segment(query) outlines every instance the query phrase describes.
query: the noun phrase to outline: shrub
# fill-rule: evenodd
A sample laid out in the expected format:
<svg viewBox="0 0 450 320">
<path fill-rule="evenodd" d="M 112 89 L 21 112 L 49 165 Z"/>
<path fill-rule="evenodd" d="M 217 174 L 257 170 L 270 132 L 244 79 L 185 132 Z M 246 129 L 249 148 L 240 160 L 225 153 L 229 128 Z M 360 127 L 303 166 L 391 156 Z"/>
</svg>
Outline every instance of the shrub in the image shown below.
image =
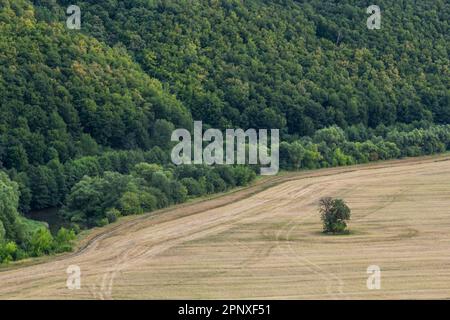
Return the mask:
<svg viewBox="0 0 450 320">
<path fill-rule="evenodd" d="M 99 219 L 96 221 L 96 225 L 99 227 L 101 227 L 106 226 L 109 222 L 107 218 L 105 217 L 106 218 Z"/>
<path fill-rule="evenodd" d="M 54 239 L 54 246 L 55 252 L 67 252 L 72 250 L 73 241 L 76 239 L 75 231 L 73 230 L 69 230 L 62 227 L 58 232 Z"/>
<path fill-rule="evenodd" d="M 245 186 L 256 178 L 256 175 L 254 171 L 247 167 L 238 165 L 239 166 L 237 166 L 233 168 L 233 172 L 237 186 Z"/>
<path fill-rule="evenodd" d="M 153 194 L 146 192 L 142 192 L 139 194 L 140 204 L 140 205 L 143 211 L 151 212 L 157 208 L 157 202 L 158 202 L 156 198 Z"/>
<path fill-rule="evenodd" d="M 193 178 L 183 178 L 182 180 L 181 178 L 181 183 L 184 185 L 188 192 L 188 195 L 191 196 L 200 196 L 206 194 L 206 191 L 198 181 Z"/>
<path fill-rule="evenodd" d="M 172 199 L 174 203 L 181 203 L 185 201 L 187 197 L 188 191 L 184 185 L 178 181 L 171 181 L 170 186 L 170 194 Z"/>
<path fill-rule="evenodd" d="M 30 243 L 30 250 L 32 255 L 38 257 L 36 256 L 41 256 L 45 254 L 49 254 L 52 252 L 53 248 L 53 238 L 49 230 L 45 228 L 40 228 L 38 231 L 33 234 Z"/>
<path fill-rule="evenodd" d="M 160 189 L 152 187 L 150 187 L 146 189 L 146 193 L 147 192 L 153 195 L 157 200 L 157 207 L 158 209 L 166 207 L 171 203 L 165 193 L 160 190 Z"/>
<path fill-rule="evenodd" d="M 77 234 L 81 232 L 81 227 L 76 223 L 72 222 L 71 224 L 70 222 L 70 228 L 73 232 L 74 231 L 75 234 Z"/>
<path fill-rule="evenodd" d="M 152 175 L 155 173 L 163 170 L 162 166 L 156 164 L 146 163 L 140 163 L 136 165 L 135 166 L 133 170 L 133 175 L 137 176 L 142 178 L 148 182 L 151 182 L 152 178 Z"/>
<path fill-rule="evenodd" d="M 16 259 L 16 254 L 18 249 L 17 246 L 15 242 L 8 242 L 6 243 L 0 244 L 0 263 L 7 263 Z"/>
<path fill-rule="evenodd" d="M 120 197 L 119 203 L 121 211 L 124 215 L 138 214 L 143 213 L 143 210 L 141 206 L 141 202 L 138 194 L 134 192 L 125 192 L 121 198 Z"/>
<path fill-rule="evenodd" d="M 113 223 L 117 221 L 117 220 L 121 215 L 120 211 L 114 208 L 109 210 L 106 213 L 106 217 L 109 223 Z"/>
</svg>

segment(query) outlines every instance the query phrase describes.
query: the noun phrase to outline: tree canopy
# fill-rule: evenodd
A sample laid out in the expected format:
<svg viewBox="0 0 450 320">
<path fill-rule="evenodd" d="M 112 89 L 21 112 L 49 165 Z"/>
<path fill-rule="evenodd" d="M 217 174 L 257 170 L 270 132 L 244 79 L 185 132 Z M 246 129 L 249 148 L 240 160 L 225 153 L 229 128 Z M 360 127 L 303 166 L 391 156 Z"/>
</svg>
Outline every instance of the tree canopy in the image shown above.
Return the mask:
<svg viewBox="0 0 450 320">
<path fill-rule="evenodd" d="M 137 1 L 85 0 L 77 2 L 82 11 L 83 21 L 82 32 L 113 46 L 122 45 L 147 74 L 164 82 L 191 112 L 194 118 L 220 128 L 231 126 L 246 128 L 279 128 L 292 135 L 311 135 L 318 129 L 336 124 L 342 127 L 360 124 L 374 128 L 380 124 L 391 125 L 397 122 L 408 123 L 424 119 L 440 123 L 450 123 L 449 96 L 449 3 L 443 0 L 411 1 L 381 0 L 376 3 L 381 7 L 382 26 L 381 30 L 369 30 L 366 25 L 368 1 L 338 1 L 250 0 L 246 1 L 220 0 L 185 1 L 173 0 Z M 38 17 L 46 22 L 64 18 L 64 9 L 71 1 L 40 0 L 37 7 Z"/>
</svg>

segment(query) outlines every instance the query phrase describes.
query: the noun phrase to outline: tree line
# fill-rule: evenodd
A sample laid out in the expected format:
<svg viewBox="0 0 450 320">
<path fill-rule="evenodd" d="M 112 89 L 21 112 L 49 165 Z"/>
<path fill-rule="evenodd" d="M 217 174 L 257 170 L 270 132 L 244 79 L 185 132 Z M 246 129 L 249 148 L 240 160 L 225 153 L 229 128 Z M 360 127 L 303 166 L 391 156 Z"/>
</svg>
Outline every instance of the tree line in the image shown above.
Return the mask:
<svg viewBox="0 0 450 320">
<path fill-rule="evenodd" d="M 450 125 L 436 126 L 425 122 L 418 122 L 410 125 L 399 125 L 388 127 L 381 125 L 374 129 L 361 126 L 353 126 L 345 129 L 335 126 L 318 130 L 313 136 L 291 141 L 283 141 L 280 145 L 280 167 L 286 170 L 313 169 L 337 166 L 350 165 L 375 161 L 434 154 L 450 150 Z"/>
</svg>

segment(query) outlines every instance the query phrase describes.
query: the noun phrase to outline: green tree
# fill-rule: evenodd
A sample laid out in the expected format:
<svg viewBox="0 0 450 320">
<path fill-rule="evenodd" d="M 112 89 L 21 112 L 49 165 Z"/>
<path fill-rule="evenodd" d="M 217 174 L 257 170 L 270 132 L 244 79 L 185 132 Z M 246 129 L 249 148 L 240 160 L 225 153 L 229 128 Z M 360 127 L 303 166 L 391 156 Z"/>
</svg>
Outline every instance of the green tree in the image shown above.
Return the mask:
<svg viewBox="0 0 450 320">
<path fill-rule="evenodd" d="M 73 243 L 76 238 L 75 232 L 73 230 L 69 230 L 62 227 L 58 231 L 55 237 L 54 238 L 54 244 L 53 244 L 55 252 L 59 253 L 62 252 L 67 252 L 72 250 L 73 244 Z"/>
<path fill-rule="evenodd" d="M 17 236 L 18 228 L 18 222 L 19 214 L 17 210 L 19 201 L 19 192 L 17 183 L 13 182 L 9 178 L 4 172 L 0 171 L 0 221 L 1 225 L 0 229 L 2 229 L 3 239 L 11 240 L 15 240 Z"/>
<path fill-rule="evenodd" d="M 54 245 L 53 238 L 49 230 L 45 228 L 40 228 L 33 234 L 30 242 L 30 246 L 31 254 L 36 257 L 52 253 L 54 249 Z"/>
<path fill-rule="evenodd" d="M 109 223 L 113 223 L 116 222 L 121 215 L 120 211 L 114 208 L 109 210 L 106 213 L 106 218 L 107 218 Z"/>
<path fill-rule="evenodd" d="M 119 206 L 122 213 L 122 214 L 126 215 L 139 214 L 143 213 L 143 210 L 141 206 L 141 200 L 138 193 L 128 191 L 123 194 L 119 201 Z"/>
<path fill-rule="evenodd" d="M 74 222 L 88 223 L 95 224 L 94 221 L 103 217 L 104 202 L 103 193 L 105 183 L 104 179 L 97 177 L 92 178 L 87 176 L 85 176 L 82 180 L 73 187 L 71 192 L 66 199 L 66 206 L 65 210 L 66 214 L 71 221 Z"/>
<path fill-rule="evenodd" d="M 206 191 L 201 185 L 198 181 L 193 178 L 184 178 L 180 181 L 186 189 L 188 193 L 189 196 L 200 196 L 205 194 L 207 192 Z"/>
<path fill-rule="evenodd" d="M 170 184 L 170 195 L 172 200 L 174 204 L 185 202 L 188 194 L 188 191 L 184 185 L 178 181 L 171 181 Z"/>
<path fill-rule="evenodd" d="M 16 257 L 18 249 L 17 244 L 11 241 L 4 243 L 0 242 L 0 264 L 3 263 L 7 263 L 12 261 L 16 259 Z"/>
<path fill-rule="evenodd" d="M 320 199 L 319 206 L 319 211 L 321 215 L 321 219 L 323 223 L 323 231 L 326 233 L 333 233 L 333 234 L 346 232 L 347 222 L 350 218 L 351 214 L 351 210 L 342 199 L 333 199 L 329 197 L 324 198 Z"/>
</svg>

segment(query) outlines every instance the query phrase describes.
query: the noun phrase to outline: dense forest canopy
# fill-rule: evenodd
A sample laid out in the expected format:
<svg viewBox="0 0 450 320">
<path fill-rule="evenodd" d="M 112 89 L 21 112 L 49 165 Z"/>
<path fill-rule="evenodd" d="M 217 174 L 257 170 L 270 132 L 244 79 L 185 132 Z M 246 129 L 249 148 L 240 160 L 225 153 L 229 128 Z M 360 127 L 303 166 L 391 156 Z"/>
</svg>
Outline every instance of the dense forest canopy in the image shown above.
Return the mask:
<svg viewBox="0 0 450 320">
<path fill-rule="evenodd" d="M 285 136 L 312 136 L 316 130 L 333 125 L 344 128 L 361 124 L 372 128 L 424 120 L 445 124 L 450 122 L 449 93 L 449 4 L 445 1 L 379 1 L 382 11 L 382 30 L 369 30 L 366 26 L 368 1 L 183 1 L 163 0 L 159 1 L 113 0 L 78 1 L 82 15 L 82 30 L 69 30 L 65 27 L 66 9 L 73 2 L 52 0 L 16 1 L 1 0 L 1 23 L 0 139 L 0 159 L 4 167 L 23 170 L 29 165 L 44 164 L 56 157 L 63 162 L 78 156 L 92 154 L 95 144 L 116 149 L 147 149 L 156 145 L 164 147 L 168 140 L 167 133 L 176 126 L 189 128 L 192 118 L 216 127 L 280 128 Z"/>
<path fill-rule="evenodd" d="M 0 262 L 68 250 L 75 233 L 64 228 L 52 236 L 44 225 L 23 217 L 31 210 L 58 207 L 61 215 L 73 230 L 115 222 L 119 216 L 152 211 L 196 197 L 248 184 L 254 179 L 257 166 L 175 166 L 170 162 L 171 134 L 175 128 L 191 129 L 193 120 L 202 120 L 206 128 L 277 128 L 281 130 L 280 165 L 287 170 L 310 169 L 450 151 L 449 2 L 444 0 L 411 1 L 377 0 L 382 12 L 381 30 L 369 30 L 366 25 L 368 1 L 218 0 L 60 0 L 0 0 Z M 66 28 L 66 8 L 74 3 L 81 8 L 81 31 Z"/>
<path fill-rule="evenodd" d="M 193 117 L 219 127 L 235 126 L 246 127 L 283 128 L 286 134 L 311 135 L 315 130 L 335 124 L 344 127 L 360 123 L 373 128 L 380 124 L 388 125 L 425 119 L 441 123 L 450 122 L 449 97 L 449 69 L 448 56 L 450 5 L 447 1 L 415 1 L 381 0 L 376 3 L 382 10 L 382 30 L 370 30 L 366 27 L 367 7 L 374 1 L 290 1 L 239 0 L 183 1 L 90 0 L 77 2 L 81 8 L 83 20 L 82 31 L 112 46 L 123 45 L 148 74 L 168 84 L 171 90 L 191 110 Z M 61 20 L 70 1 L 39 0 L 38 16 L 43 20 L 50 21 Z"/>
<path fill-rule="evenodd" d="M 0 38 L 1 53 L 0 112 L 0 157 L 5 167 L 23 170 L 29 163 L 34 165 L 45 163 L 57 156 L 61 161 L 66 161 L 80 153 L 85 154 L 91 152 L 85 148 L 95 142 L 90 141 L 92 136 L 98 144 L 115 148 L 149 148 L 157 143 L 152 132 L 158 119 L 164 119 L 177 126 L 189 126 L 191 121 L 189 113 L 177 99 L 165 90 L 160 82 L 146 75 L 127 53 L 125 49 L 119 47 L 111 48 L 91 37 L 76 33 L 68 33 L 63 24 L 49 24 L 36 21 L 33 6 L 20 7 L 14 0 L 9 8 L 5 3 L 1 13 Z"/>
</svg>

